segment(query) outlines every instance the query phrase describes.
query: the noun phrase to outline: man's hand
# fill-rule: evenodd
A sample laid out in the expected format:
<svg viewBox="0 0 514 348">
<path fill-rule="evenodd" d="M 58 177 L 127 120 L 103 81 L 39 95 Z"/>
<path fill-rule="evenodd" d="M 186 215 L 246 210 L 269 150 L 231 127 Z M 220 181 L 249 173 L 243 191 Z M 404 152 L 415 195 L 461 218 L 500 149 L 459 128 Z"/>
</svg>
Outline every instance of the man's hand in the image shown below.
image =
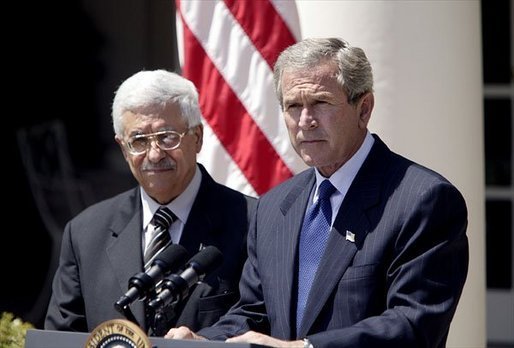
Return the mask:
<svg viewBox="0 0 514 348">
<path fill-rule="evenodd" d="M 258 344 L 273 347 L 303 348 L 304 344 L 302 340 L 292 341 L 285 341 L 281 340 L 253 331 L 249 331 L 242 335 L 227 339 L 226 342 L 241 342 Z"/>
<path fill-rule="evenodd" d="M 205 340 L 207 339 L 203 337 L 196 334 L 191 330 L 184 326 L 180 326 L 182 327 L 174 328 L 170 329 L 164 337 L 166 338 L 173 339 L 188 339 L 201 340 Z"/>
</svg>

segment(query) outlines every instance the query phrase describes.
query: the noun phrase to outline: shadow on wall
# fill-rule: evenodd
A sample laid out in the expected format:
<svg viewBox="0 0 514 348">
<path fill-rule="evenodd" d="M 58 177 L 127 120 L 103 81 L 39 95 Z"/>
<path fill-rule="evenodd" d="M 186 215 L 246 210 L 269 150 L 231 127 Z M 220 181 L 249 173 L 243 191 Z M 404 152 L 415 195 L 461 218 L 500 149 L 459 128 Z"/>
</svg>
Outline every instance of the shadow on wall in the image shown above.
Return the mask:
<svg viewBox="0 0 514 348">
<path fill-rule="evenodd" d="M 101 0 L 69 0 L 62 2 L 35 2 L 28 6 L 23 2 L 12 2 L 9 11 L 17 20 L 4 41 L 5 59 L 11 73 L 4 76 L 4 84 L 8 85 L 6 101 L 16 108 L 12 114 L 5 114 L 7 127 L 3 140 L 3 202 L 7 204 L 3 211 L 0 263 L 2 270 L 2 286 L 0 290 L 0 312 L 7 311 L 41 329 L 48 294 L 47 287 L 55 266 L 63 227 L 67 220 L 87 205 L 121 192 L 137 184 L 113 138 L 110 109 L 114 90 L 122 80 L 139 70 L 162 68 L 175 71 L 178 64 L 174 23 L 174 1 L 129 0 L 129 6 L 120 7 L 117 1 Z"/>
<path fill-rule="evenodd" d="M 22 162 L 33 199 L 44 228 L 50 240 L 49 261 L 42 285 L 33 306 L 22 318 L 40 328 L 43 326 L 44 318 L 51 293 L 51 285 L 58 263 L 61 239 L 65 224 L 73 217 L 88 206 L 102 199 L 112 196 L 137 185 L 129 170 L 119 171 L 109 169 L 95 170 L 84 172 L 79 176 L 74 168 L 70 154 L 65 127 L 61 120 L 52 120 L 27 128 L 22 128 L 17 131 L 17 140 Z"/>
<path fill-rule="evenodd" d="M 18 129 L 17 138 L 22 162 L 37 209 L 51 242 L 50 260 L 47 273 L 40 291 L 33 307 L 26 316 L 27 320 L 33 323 L 38 323 L 42 321 L 42 316 L 46 309 L 51 293 L 51 285 L 54 273 L 58 264 L 59 254 L 62 232 L 67 221 L 86 207 L 95 201 L 92 190 L 88 183 L 80 179 L 75 175 L 67 144 L 66 133 L 63 123 L 57 119 L 29 128 Z"/>
</svg>

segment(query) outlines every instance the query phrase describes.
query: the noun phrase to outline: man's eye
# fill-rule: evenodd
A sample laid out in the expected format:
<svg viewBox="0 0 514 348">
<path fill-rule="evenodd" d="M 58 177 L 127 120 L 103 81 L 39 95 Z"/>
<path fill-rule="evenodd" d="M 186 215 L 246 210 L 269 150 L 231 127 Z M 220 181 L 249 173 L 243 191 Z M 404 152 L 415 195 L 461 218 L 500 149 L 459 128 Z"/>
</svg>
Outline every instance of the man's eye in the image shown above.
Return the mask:
<svg viewBox="0 0 514 348">
<path fill-rule="evenodd" d="M 286 106 L 286 109 L 293 109 L 301 107 L 301 104 L 295 103 L 291 104 L 290 104 Z"/>
<path fill-rule="evenodd" d="M 140 137 L 142 138 L 135 138 L 131 140 L 132 145 L 136 147 L 145 146 L 147 142 L 147 139 L 144 137 Z"/>
<path fill-rule="evenodd" d="M 160 137 L 160 139 L 161 143 L 168 144 L 174 144 L 177 140 L 178 136 L 174 134 L 165 134 Z"/>
</svg>

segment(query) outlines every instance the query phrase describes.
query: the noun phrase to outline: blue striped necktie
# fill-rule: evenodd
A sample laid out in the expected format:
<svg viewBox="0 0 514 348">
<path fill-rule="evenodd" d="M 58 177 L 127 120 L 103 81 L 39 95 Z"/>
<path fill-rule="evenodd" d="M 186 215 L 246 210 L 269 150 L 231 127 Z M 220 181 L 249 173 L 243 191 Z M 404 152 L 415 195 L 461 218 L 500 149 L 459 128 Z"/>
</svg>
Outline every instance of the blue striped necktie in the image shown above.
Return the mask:
<svg viewBox="0 0 514 348">
<path fill-rule="evenodd" d="M 336 190 L 329 180 L 324 180 L 319 187 L 319 191 L 318 200 L 307 210 L 300 235 L 299 250 L 298 291 L 296 322 L 297 332 L 299 331 L 303 318 L 305 308 L 311 287 L 320 261 L 326 246 L 330 231 L 332 216 L 332 210 L 330 200 L 331 196 Z"/>
<path fill-rule="evenodd" d="M 160 207 L 154 215 L 152 219 L 152 223 L 154 226 L 154 233 L 152 238 L 150 242 L 148 243 L 144 253 L 144 260 L 145 270 L 147 270 L 151 265 L 156 256 L 171 243 L 171 238 L 168 230 L 171 225 L 177 218 L 177 217 L 171 210 L 166 207 Z"/>
</svg>

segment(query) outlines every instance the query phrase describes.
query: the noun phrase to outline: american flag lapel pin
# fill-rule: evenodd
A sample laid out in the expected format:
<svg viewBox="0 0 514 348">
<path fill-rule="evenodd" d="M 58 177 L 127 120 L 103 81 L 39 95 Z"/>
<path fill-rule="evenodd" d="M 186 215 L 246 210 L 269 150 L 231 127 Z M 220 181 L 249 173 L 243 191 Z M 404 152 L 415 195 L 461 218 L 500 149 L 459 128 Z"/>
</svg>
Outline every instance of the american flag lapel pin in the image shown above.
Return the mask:
<svg viewBox="0 0 514 348">
<path fill-rule="evenodd" d="M 355 234 L 348 230 L 346 230 L 346 240 L 351 241 L 349 242 L 355 243 Z"/>
</svg>

